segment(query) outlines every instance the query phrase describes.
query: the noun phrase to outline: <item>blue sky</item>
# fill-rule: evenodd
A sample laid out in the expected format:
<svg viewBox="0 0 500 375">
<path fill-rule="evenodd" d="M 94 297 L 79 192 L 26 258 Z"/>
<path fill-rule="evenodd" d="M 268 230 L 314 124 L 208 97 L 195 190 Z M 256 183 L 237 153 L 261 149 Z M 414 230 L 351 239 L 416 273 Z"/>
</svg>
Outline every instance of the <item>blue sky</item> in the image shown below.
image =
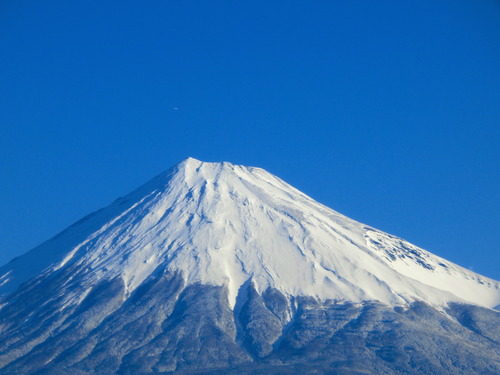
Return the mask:
<svg viewBox="0 0 500 375">
<path fill-rule="evenodd" d="M 91 211 L 101 208 L 189 155 L 205 161 L 226 161 L 265 168 L 326 205 L 357 220 L 401 237 L 472 270 L 500 280 L 498 229 L 500 222 L 499 165 L 500 157 L 500 4 L 497 0 L 349 1 L 285 1 L 148 1 L 7 1 L 0 3 L 0 264 L 39 244 Z"/>
</svg>

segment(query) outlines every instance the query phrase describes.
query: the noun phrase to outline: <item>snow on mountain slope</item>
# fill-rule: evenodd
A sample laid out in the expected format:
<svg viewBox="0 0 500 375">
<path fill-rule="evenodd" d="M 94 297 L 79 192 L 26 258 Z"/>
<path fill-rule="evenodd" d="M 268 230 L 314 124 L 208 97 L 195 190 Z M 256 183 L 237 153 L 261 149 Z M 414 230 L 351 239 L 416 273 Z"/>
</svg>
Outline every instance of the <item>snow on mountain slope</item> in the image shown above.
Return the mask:
<svg viewBox="0 0 500 375">
<path fill-rule="evenodd" d="M 0 296 L 14 291 L 20 284 L 33 278 L 47 276 L 59 269 L 72 267 L 77 271 L 64 285 L 68 305 L 76 303 L 101 279 L 123 278 L 129 294 L 157 269 L 180 270 L 188 284 L 199 283 L 228 286 L 230 306 L 234 306 L 240 287 L 250 278 L 260 292 L 272 286 L 288 295 L 352 301 L 377 300 L 390 305 L 403 305 L 416 300 L 422 300 L 439 307 L 451 301 L 467 302 L 491 308 L 500 304 L 500 283 L 467 270 L 397 238 L 352 220 L 318 203 L 273 175 L 259 168 L 236 166 L 229 163 L 205 163 L 189 158 L 107 207 L 86 217 L 45 243 L 0 268 Z"/>
</svg>

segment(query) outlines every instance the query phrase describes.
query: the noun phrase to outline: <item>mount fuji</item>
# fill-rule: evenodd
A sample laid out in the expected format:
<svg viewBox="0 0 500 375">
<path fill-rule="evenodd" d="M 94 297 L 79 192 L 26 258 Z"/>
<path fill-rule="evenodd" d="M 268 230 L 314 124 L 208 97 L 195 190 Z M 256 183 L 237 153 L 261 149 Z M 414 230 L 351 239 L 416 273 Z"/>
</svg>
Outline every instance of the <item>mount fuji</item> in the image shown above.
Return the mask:
<svg viewBox="0 0 500 375">
<path fill-rule="evenodd" d="M 207 163 L 188 158 L 109 206 L 85 217 L 45 243 L 0 268 L 0 374 L 252 374 L 500 374 L 500 293 L 500 283 L 463 268 L 403 240 L 346 217 L 321 204 L 262 169 L 222 163 Z"/>
</svg>

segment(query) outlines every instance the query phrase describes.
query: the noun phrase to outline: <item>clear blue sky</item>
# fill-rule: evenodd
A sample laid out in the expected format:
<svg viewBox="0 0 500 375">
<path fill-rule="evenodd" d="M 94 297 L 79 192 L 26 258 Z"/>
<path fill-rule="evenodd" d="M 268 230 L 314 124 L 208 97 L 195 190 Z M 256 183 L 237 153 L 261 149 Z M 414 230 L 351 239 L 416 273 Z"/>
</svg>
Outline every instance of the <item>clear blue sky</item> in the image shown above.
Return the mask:
<svg viewBox="0 0 500 375">
<path fill-rule="evenodd" d="M 399 236 L 472 270 L 500 280 L 500 193 L 500 4 L 499 0 L 343 1 L 119 1 L 8 0 L 0 2 L 0 264 L 44 241 L 88 213 L 102 207 L 186 157 L 263 167 L 330 207 L 357 220 Z"/>
</svg>

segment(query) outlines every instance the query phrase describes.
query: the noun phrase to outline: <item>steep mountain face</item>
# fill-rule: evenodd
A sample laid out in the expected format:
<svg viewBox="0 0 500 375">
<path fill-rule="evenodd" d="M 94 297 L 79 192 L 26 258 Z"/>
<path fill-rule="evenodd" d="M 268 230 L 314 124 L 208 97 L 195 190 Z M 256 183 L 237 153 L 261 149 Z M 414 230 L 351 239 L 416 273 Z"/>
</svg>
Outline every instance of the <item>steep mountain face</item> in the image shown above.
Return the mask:
<svg viewBox="0 0 500 375">
<path fill-rule="evenodd" d="M 0 268 L 0 374 L 71 374 L 230 373 L 436 374 L 500 374 L 500 313 L 492 309 L 500 304 L 500 283 L 467 270 L 396 237 L 354 221 L 318 203 L 266 171 L 223 163 L 204 163 L 190 158 L 105 208 L 82 219 L 52 239 Z"/>
</svg>

